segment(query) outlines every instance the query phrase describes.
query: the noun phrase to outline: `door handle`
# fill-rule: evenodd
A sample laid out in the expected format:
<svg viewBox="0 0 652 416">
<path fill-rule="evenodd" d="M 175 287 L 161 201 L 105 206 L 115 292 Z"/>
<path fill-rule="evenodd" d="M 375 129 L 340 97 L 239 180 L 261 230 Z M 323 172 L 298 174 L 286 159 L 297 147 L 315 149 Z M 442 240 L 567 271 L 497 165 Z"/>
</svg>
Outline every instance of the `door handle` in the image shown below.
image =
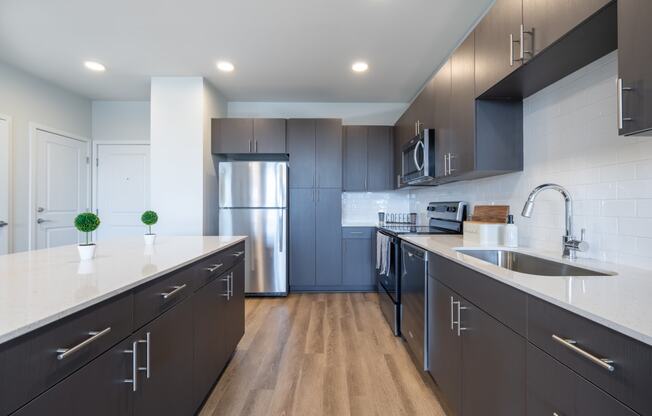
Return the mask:
<svg viewBox="0 0 652 416">
<path fill-rule="evenodd" d="M 124 382 L 132 384 L 132 391 L 135 392 L 137 391 L 138 364 L 137 353 L 138 341 L 132 341 L 132 350 L 124 350 L 124 353 L 132 354 L 132 379 L 125 379 Z"/>
<path fill-rule="evenodd" d="M 36 220 L 37 224 L 41 224 L 47 222 L 52 222 L 52 220 L 42 219 L 44 218 L 39 218 Z"/>
<path fill-rule="evenodd" d="M 279 252 L 283 252 L 284 250 L 284 237 L 285 231 L 283 225 L 283 212 L 279 212 L 278 221 L 279 231 L 278 229 L 279 238 L 279 242 L 278 240 L 279 246 Z"/>
<path fill-rule="evenodd" d="M 419 146 L 421 147 L 423 152 L 425 153 L 423 141 L 419 141 L 415 146 L 413 156 L 415 164 L 415 166 L 419 172 L 423 169 L 425 162 L 420 166 L 419 166 L 417 154 L 418 154 L 418 150 Z"/>
</svg>

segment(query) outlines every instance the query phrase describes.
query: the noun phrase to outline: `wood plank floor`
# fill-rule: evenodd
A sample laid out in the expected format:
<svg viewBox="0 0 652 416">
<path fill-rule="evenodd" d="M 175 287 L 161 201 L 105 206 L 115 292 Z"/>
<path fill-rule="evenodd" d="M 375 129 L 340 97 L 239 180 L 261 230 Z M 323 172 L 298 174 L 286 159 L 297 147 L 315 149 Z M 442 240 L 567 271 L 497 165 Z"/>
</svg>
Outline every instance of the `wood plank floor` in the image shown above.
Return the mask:
<svg viewBox="0 0 652 416">
<path fill-rule="evenodd" d="M 445 416 L 436 397 L 420 376 L 401 341 L 393 336 L 379 309 L 377 294 L 346 293 L 342 294 L 298 294 L 283 298 L 247 298 L 246 303 L 246 332 L 232 360 L 200 412 L 200 416 L 253 415 L 331 415 L 335 416 L 382 415 L 414 415 Z"/>
</svg>

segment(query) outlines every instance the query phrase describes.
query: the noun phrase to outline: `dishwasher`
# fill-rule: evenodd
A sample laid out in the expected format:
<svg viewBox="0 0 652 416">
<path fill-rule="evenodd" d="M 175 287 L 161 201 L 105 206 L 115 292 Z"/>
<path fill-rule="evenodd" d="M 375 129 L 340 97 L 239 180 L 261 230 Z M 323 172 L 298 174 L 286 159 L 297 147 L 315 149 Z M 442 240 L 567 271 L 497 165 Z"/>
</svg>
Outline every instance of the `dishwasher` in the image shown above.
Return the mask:
<svg viewBox="0 0 652 416">
<path fill-rule="evenodd" d="M 405 340 L 409 350 L 423 370 L 428 370 L 427 325 L 427 269 L 428 253 L 424 250 L 406 242 L 401 242 L 402 271 L 401 284 L 401 335 Z"/>
</svg>

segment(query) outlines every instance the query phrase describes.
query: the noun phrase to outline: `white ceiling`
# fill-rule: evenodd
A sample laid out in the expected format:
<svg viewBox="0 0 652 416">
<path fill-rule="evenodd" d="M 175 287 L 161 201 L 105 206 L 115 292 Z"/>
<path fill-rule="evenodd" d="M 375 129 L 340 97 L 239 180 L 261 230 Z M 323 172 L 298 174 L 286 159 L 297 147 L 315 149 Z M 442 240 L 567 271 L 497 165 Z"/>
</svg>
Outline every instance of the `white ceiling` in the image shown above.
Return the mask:
<svg viewBox="0 0 652 416">
<path fill-rule="evenodd" d="M 92 99 L 119 100 L 148 99 L 150 76 L 205 76 L 230 100 L 241 101 L 403 102 L 410 100 L 493 0 L 135 0 L 0 0 L 0 59 Z M 92 73 L 82 66 L 84 60 L 96 60 L 106 65 L 106 73 Z M 231 73 L 219 73 L 214 64 L 221 59 L 232 61 L 237 69 Z M 366 74 L 354 74 L 350 68 L 354 60 L 365 60 L 371 66 Z"/>
</svg>

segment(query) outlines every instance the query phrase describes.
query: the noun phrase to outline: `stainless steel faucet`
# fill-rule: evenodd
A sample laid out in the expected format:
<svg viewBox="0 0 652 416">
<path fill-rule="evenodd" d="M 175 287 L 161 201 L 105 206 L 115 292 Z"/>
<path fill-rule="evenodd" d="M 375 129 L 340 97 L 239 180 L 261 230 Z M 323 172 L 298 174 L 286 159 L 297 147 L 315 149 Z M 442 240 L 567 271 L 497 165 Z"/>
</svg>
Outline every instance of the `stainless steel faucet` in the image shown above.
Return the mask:
<svg viewBox="0 0 652 416">
<path fill-rule="evenodd" d="M 584 241 L 585 231 L 583 228 L 581 231 L 581 237 L 578 241 L 573 235 L 572 212 L 573 214 L 571 194 L 562 186 L 555 184 L 543 184 L 538 186 L 532 191 L 527 199 L 522 211 L 522 216 L 530 218 L 533 210 L 535 199 L 541 191 L 548 189 L 552 189 L 561 193 L 565 201 L 565 234 L 562 238 L 563 258 L 575 259 L 577 251 L 583 252 L 588 250 L 589 246 L 587 242 Z"/>
</svg>

